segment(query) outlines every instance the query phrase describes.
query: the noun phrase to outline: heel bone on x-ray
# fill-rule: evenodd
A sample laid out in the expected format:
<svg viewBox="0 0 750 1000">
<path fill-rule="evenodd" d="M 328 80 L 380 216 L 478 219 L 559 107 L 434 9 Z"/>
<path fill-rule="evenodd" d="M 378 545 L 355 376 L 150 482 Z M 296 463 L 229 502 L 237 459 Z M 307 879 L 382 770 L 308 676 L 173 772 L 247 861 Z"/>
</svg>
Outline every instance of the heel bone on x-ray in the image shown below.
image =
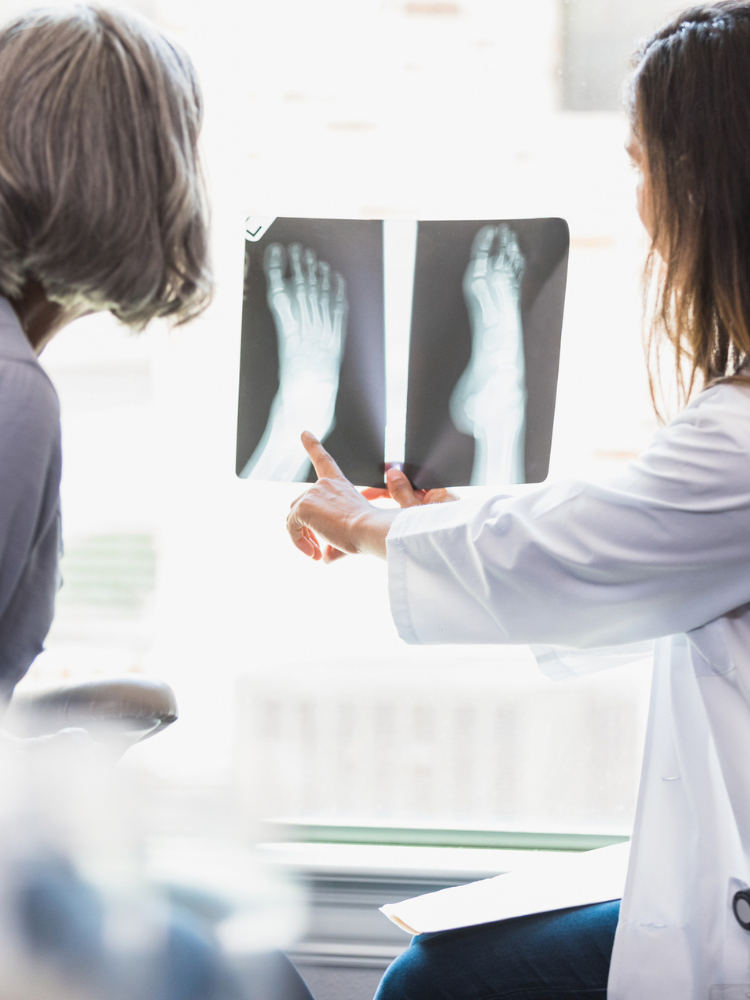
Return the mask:
<svg viewBox="0 0 750 1000">
<path fill-rule="evenodd" d="M 554 407 L 569 243 L 567 225 L 559 219 L 414 222 L 408 221 L 277 219 L 249 220 L 247 231 L 237 458 L 237 472 L 243 478 L 303 481 L 315 478 L 298 436 L 307 428 L 325 442 L 347 476 L 359 485 L 383 485 L 386 466 L 401 465 L 417 487 L 540 482 L 547 474 Z"/>
</svg>

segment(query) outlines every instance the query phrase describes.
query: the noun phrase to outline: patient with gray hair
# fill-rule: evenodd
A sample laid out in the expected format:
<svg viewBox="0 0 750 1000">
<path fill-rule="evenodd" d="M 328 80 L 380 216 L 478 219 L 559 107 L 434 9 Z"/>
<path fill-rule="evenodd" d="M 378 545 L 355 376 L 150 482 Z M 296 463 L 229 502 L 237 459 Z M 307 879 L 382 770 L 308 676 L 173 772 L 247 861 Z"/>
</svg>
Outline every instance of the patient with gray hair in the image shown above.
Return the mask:
<svg viewBox="0 0 750 1000">
<path fill-rule="evenodd" d="M 202 112 L 201 94 L 189 57 L 150 23 L 125 12 L 95 5 L 31 11 L 0 29 L 0 701 L 6 702 L 42 647 L 53 617 L 60 539 L 61 434 L 57 394 L 37 358 L 48 342 L 73 320 L 94 310 L 108 310 L 129 327 L 140 331 L 156 316 L 181 324 L 201 313 L 212 294 L 207 248 L 207 213 L 197 148 Z M 216 1000 L 245 995 L 244 988 L 221 972 L 221 960 L 201 933 L 175 931 L 172 953 L 174 971 L 154 991 L 153 1000 Z M 310 997 L 293 968 L 279 956 L 273 985 L 250 984 L 257 999 Z M 44 883 L 55 905 L 44 913 L 66 912 L 57 885 Z M 68 918 L 54 918 L 53 924 L 61 933 Z M 34 924 L 48 938 L 55 928 Z M 137 1000 L 152 1000 L 146 992 Z"/>
<path fill-rule="evenodd" d="M 50 339 L 75 318 L 93 310 L 109 310 L 127 325 L 140 330 L 155 316 L 184 322 L 203 310 L 210 296 L 206 211 L 197 155 L 202 99 L 188 56 L 143 21 L 102 8 L 79 7 L 27 13 L 0 30 L 0 585 L 0 693 L 6 700 L 41 648 L 53 616 L 59 542 L 60 427 L 57 395 L 37 358 Z"/>
</svg>

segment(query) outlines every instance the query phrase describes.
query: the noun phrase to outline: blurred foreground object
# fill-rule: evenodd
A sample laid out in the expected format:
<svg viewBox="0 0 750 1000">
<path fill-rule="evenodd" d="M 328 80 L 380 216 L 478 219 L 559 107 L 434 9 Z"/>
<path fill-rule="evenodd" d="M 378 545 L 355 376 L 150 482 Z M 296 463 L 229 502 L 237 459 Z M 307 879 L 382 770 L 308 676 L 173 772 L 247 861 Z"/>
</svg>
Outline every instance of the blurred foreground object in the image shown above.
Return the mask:
<svg viewBox="0 0 750 1000">
<path fill-rule="evenodd" d="M 203 816 L 182 815 L 179 835 L 160 840 L 148 831 L 154 784 L 136 769 L 113 765 L 112 754 L 71 723 L 94 727 L 105 745 L 122 747 L 158 730 L 176 717 L 172 692 L 166 685 L 96 683 L 92 685 L 66 685 L 57 699 L 49 691 L 40 701 L 46 712 L 29 714 L 42 739 L 0 739 L 0 996 L 20 1000 L 261 1000 L 280 994 L 256 989 L 259 979 L 275 978 L 274 962 L 283 967 L 283 959 L 266 954 L 291 943 L 301 931 L 302 914 L 297 891 L 265 868 L 247 845 L 234 841 L 230 829 L 211 829 L 207 837 Z M 141 699 L 149 689 L 160 709 L 154 718 Z M 54 722 L 69 727 L 49 736 Z M 107 733 L 107 712 L 115 727 Z"/>
<path fill-rule="evenodd" d="M 101 678 L 42 687 L 16 690 L 2 725 L 16 735 L 27 737 L 46 736 L 70 727 L 84 729 L 94 740 L 122 754 L 131 746 L 158 733 L 177 720 L 178 714 L 174 692 L 166 683 L 146 677 L 131 676 L 115 679 Z"/>
</svg>

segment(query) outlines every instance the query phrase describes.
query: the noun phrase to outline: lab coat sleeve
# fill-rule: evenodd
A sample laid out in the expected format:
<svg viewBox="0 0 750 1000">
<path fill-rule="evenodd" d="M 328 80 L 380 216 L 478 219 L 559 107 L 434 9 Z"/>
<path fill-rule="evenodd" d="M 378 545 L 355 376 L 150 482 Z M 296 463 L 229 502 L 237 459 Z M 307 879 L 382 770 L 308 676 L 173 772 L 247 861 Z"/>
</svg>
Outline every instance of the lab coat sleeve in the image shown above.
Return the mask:
<svg viewBox="0 0 750 1000">
<path fill-rule="evenodd" d="M 550 485 L 519 497 L 464 501 L 406 509 L 395 519 L 387 540 L 391 608 L 400 636 L 410 643 L 541 643 L 586 649 L 634 642 L 689 631 L 750 601 L 750 392 L 742 387 L 722 385 L 705 391 L 678 419 L 657 434 L 651 446 L 617 481 L 607 485 L 573 483 Z"/>
</svg>

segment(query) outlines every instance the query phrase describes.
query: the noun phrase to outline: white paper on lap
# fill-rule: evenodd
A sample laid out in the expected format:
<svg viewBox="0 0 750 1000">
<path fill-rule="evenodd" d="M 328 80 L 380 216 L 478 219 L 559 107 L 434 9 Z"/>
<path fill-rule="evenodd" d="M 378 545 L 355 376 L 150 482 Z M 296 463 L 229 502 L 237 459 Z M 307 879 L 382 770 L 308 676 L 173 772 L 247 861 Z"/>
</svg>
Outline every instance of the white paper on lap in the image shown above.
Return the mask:
<svg viewBox="0 0 750 1000">
<path fill-rule="evenodd" d="M 622 898 L 630 851 L 630 842 L 590 851 L 541 856 L 529 867 L 484 880 L 442 890 L 381 907 L 381 912 L 408 933 L 415 934 L 450 930 L 537 913 L 604 902 Z"/>
</svg>

